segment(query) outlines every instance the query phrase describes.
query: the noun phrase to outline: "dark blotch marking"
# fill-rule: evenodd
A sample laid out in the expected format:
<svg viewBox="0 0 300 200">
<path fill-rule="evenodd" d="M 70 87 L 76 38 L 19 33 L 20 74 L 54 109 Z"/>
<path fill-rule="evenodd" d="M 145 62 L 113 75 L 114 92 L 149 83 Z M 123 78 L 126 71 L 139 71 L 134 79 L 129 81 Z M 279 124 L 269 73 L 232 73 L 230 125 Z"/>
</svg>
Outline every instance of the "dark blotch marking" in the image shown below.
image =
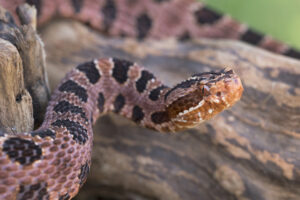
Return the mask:
<svg viewBox="0 0 300 200">
<path fill-rule="evenodd" d="M 167 87 L 163 85 L 161 86 L 160 86 L 152 90 L 151 91 L 149 95 L 149 98 L 153 101 L 154 101 L 158 100 L 160 93 L 163 89 L 167 88 Z"/>
<path fill-rule="evenodd" d="M 38 136 L 42 138 L 49 137 L 50 137 L 54 139 L 56 135 L 55 132 L 49 129 L 43 129 L 45 130 L 40 130 L 34 131 L 30 133 L 32 137 Z"/>
<path fill-rule="evenodd" d="M 88 162 L 85 163 L 85 164 L 81 166 L 80 175 L 79 173 L 78 177 L 80 181 L 80 187 L 84 184 L 87 178 L 88 174 L 90 170 L 90 168 L 88 164 Z"/>
<path fill-rule="evenodd" d="M 105 98 L 104 97 L 103 93 L 100 92 L 98 96 L 98 107 L 101 113 L 104 111 Z"/>
<path fill-rule="evenodd" d="M 161 124 L 165 122 L 168 122 L 170 119 L 167 112 L 165 111 L 161 111 L 163 112 L 156 112 L 151 115 L 151 120 L 156 124 Z"/>
<path fill-rule="evenodd" d="M 241 36 L 241 40 L 248 43 L 256 45 L 257 44 L 263 39 L 263 35 L 259 33 L 253 31 L 249 29 Z"/>
<path fill-rule="evenodd" d="M 30 5 L 34 5 L 36 7 L 37 11 L 37 15 L 40 16 L 41 15 L 42 1 L 43 0 L 26 0 L 26 4 L 27 3 Z"/>
<path fill-rule="evenodd" d="M 298 50 L 291 48 L 290 48 L 282 54 L 284 54 L 284 55 L 294 58 L 300 59 L 300 52 Z"/>
<path fill-rule="evenodd" d="M 42 182 L 40 183 L 28 185 L 20 185 L 20 189 L 18 195 L 17 194 L 17 199 L 27 200 L 34 199 L 49 199 L 49 195 L 47 191 L 47 184 L 46 182 Z"/>
<path fill-rule="evenodd" d="M 81 9 L 83 2 L 83 0 L 71 0 L 73 8 L 74 8 L 75 13 L 79 13 Z"/>
<path fill-rule="evenodd" d="M 218 13 L 206 7 L 204 7 L 198 10 L 194 13 L 197 21 L 200 24 L 212 24 L 219 20 L 219 19 L 223 16 Z"/>
<path fill-rule="evenodd" d="M 178 38 L 180 42 L 181 41 L 186 41 L 190 39 L 191 39 L 190 33 L 189 32 L 185 32 Z"/>
<path fill-rule="evenodd" d="M 75 82 L 71 80 L 69 80 L 65 82 L 59 87 L 59 91 L 63 92 L 66 91 L 64 92 L 69 92 L 73 93 L 81 99 L 82 101 L 87 102 L 88 94 L 87 96 L 87 91 L 82 87 Z"/>
<path fill-rule="evenodd" d="M 148 34 L 148 33 L 150 30 L 152 26 L 152 21 L 148 15 L 146 14 L 141 14 L 137 19 L 136 26 L 138 33 L 138 39 L 144 39 Z"/>
<path fill-rule="evenodd" d="M 112 75 L 115 79 L 115 80 L 121 84 L 125 83 L 128 77 L 127 75 L 129 68 L 129 67 L 133 65 L 133 63 L 129 61 L 121 59 L 113 58 L 114 66 L 113 70 Z"/>
<path fill-rule="evenodd" d="M 144 70 L 140 73 L 142 74 L 140 78 L 136 81 L 136 87 L 138 92 L 141 93 L 145 90 L 147 85 L 148 81 L 154 78 L 155 78 L 153 74 L 145 70 Z"/>
<path fill-rule="evenodd" d="M 70 112 L 76 114 L 80 114 L 81 118 L 82 118 L 86 121 L 88 121 L 88 117 L 87 119 L 86 114 L 81 107 L 74 105 L 68 102 L 68 101 L 63 100 L 61 101 L 57 104 L 55 106 L 53 109 L 56 113 L 65 113 Z"/>
<path fill-rule="evenodd" d="M 125 99 L 123 95 L 119 94 L 116 98 L 113 104 L 114 106 L 114 111 L 115 113 L 119 113 L 125 104 Z"/>
<path fill-rule="evenodd" d="M 133 110 L 132 111 L 132 120 L 135 122 L 139 122 L 144 118 L 144 114 L 142 109 L 138 106 L 134 106 Z"/>
<path fill-rule="evenodd" d="M 41 159 L 42 154 L 42 150 L 40 146 L 37 145 L 32 141 L 27 140 L 19 138 L 7 138 L 9 139 L 5 140 L 2 149 L 2 151 L 6 153 L 13 162 L 18 162 L 22 165 L 29 165 L 33 163 L 35 161 Z"/>
<path fill-rule="evenodd" d="M 94 62 L 92 60 L 91 62 L 87 62 L 79 65 L 78 67 L 77 65 L 77 69 L 85 74 L 88 79 L 90 83 L 94 84 L 97 83 L 101 76 L 100 76 L 99 72 L 96 67 Z"/>
<path fill-rule="evenodd" d="M 166 100 L 169 94 L 173 91 L 179 88 L 188 88 L 190 87 L 197 82 L 199 82 L 199 80 L 197 79 L 190 79 L 192 80 L 187 80 L 180 83 L 175 86 L 166 93 L 164 99 Z"/>
<path fill-rule="evenodd" d="M 81 124 L 77 122 L 71 121 L 68 119 L 64 119 L 66 120 L 58 120 L 52 123 L 51 125 L 58 127 L 64 127 L 69 131 L 72 136 L 73 134 L 73 140 L 80 144 L 85 144 L 88 139 L 88 136 L 87 131 Z"/>
<path fill-rule="evenodd" d="M 69 200 L 70 199 L 70 195 L 67 193 L 59 197 L 59 200 Z"/>
<path fill-rule="evenodd" d="M 102 7 L 101 12 L 102 12 L 104 17 L 103 21 L 104 27 L 104 31 L 107 32 L 110 28 L 112 24 L 116 18 L 117 12 L 116 6 L 113 0 L 106 0 L 106 2 L 104 6 Z"/>
</svg>

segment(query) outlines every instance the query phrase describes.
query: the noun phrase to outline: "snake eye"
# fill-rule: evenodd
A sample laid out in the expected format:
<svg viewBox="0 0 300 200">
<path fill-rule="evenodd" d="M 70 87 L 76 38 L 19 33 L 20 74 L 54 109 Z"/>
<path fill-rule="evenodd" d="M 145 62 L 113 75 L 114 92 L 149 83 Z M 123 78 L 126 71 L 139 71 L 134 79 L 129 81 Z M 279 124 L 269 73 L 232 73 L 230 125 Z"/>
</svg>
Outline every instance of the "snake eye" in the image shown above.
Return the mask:
<svg viewBox="0 0 300 200">
<path fill-rule="evenodd" d="M 217 92 L 216 94 L 219 98 L 221 96 L 221 92 Z"/>
</svg>

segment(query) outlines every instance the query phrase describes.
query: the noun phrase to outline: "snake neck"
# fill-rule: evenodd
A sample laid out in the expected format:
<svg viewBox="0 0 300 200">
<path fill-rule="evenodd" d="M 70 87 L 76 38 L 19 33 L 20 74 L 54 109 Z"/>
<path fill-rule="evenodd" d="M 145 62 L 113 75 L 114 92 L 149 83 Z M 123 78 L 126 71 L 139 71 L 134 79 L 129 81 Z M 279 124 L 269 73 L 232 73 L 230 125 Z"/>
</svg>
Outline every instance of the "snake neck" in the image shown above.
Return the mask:
<svg viewBox="0 0 300 200">
<path fill-rule="evenodd" d="M 129 61 L 115 58 L 106 58 L 85 63 L 80 65 L 71 71 L 62 82 L 54 93 L 48 107 L 45 121 L 42 127 L 59 127 L 72 122 L 72 125 L 80 129 L 91 129 L 91 124 L 96 121 L 99 116 L 108 112 L 112 112 L 123 116 L 142 126 L 162 132 L 172 132 L 196 126 L 200 123 L 211 118 L 218 113 L 234 104 L 241 97 L 242 91 L 241 83 L 238 77 L 234 74 L 232 70 L 215 73 L 209 73 L 199 74 L 184 81 L 171 88 L 166 86 L 151 73 L 137 64 Z"/>
<path fill-rule="evenodd" d="M 123 116 L 130 119 L 140 125 L 154 130 L 162 131 L 158 121 L 157 113 L 164 111 L 166 106 L 164 98 L 162 98 L 169 88 L 161 83 L 154 75 L 142 67 L 132 62 L 115 58 L 104 59 L 96 60 L 79 65 L 66 75 L 66 76 L 53 94 L 46 113 L 44 122 L 40 129 L 56 126 L 60 126 L 64 123 L 68 123 L 68 120 L 77 122 L 79 125 L 83 124 L 89 127 L 102 115 L 108 112 L 112 112 Z M 165 121 L 170 119 L 159 119 Z M 72 100 L 67 102 L 65 99 Z"/>
<path fill-rule="evenodd" d="M 223 70 L 219 72 L 213 72 L 197 74 L 171 88 L 166 87 L 149 72 L 135 63 L 129 61 L 113 58 L 106 58 L 81 64 L 68 73 L 54 92 L 48 106 L 44 121 L 40 129 L 29 133 L 21 133 L 16 136 L 4 135 L 0 138 L 0 146 L 2 150 L 0 154 L 0 191 L 0 199 L 26 199 L 29 195 L 33 199 L 68 199 L 75 196 L 80 188 L 86 180 L 91 162 L 91 156 L 93 137 L 92 125 L 100 115 L 109 112 L 113 112 L 124 116 L 143 126 L 163 132 L 176 131 L 195 126 L 234 104 L 242 95 L 242 85 L 237 75 L 231 70 Z M 9 187 L 6 183 L 12 183 Z"/>
</svg>

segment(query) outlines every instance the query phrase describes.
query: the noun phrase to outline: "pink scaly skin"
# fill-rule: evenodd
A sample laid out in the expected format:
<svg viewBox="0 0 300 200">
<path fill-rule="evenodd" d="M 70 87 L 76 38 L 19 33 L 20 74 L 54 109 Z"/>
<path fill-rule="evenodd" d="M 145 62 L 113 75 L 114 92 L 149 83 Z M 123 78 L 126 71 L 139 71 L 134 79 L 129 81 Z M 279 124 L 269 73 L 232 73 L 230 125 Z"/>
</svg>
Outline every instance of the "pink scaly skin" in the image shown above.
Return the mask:
<svg viewBox="0 0 300 200">
<path fill-rule="evenodd" d="M 92 128 L 92 123 L 96 121 L 99 116 L 108 112 L 114 112 L 130 119 L 142 126 L 162 132 L 171 132 L 193 127 L 211 118 L 225 109 L 229 108 L 240 99 L 243 89 L 240 79 L 232 70 L 222 70 L 218 72 L 212 72 L 197 74 L 171 88 L 165 86 L 149 72 L 137 64 L 128 61 L 115 58 L 107 58 L 81 64 L 68 73 L 54 92 L 48 106 L 43 124 L 38 130 L 27 133 L 21 133 L 14 136 L 5 134 L 0 137 L 0 199 L 6 200 L 19 199 L 48 199 L 52 200 L 63 199 L 70 199 L 76 195 L 86 179 L 91 162 L 91 155 L 93 135 Z"/>
<path fill-rule="evenodd" d="M 17 6 L 25 2 L 36 5 L 38 12 L 38 18 L 39 24 L 43 24 L 52 18 L 60 16 L 75 19 L 87 24 L 96 29 L 111 36 L 123 36 L 141 39 L 151 38 L 160 39 L 173 37 L 182 40 L 193 38 L 221 38 L 241 40 L 250 44 L 261 47 L 270 51 L 286 55 L 295 58 L 300 59 L 300 52 L 292 48 L 281 42 L 277 41 L 270 37 L 249 29 L 247 25 L 238 22 L 227 15 L 222 15 L 212 10 L 199 1 L 191 0 L 172 1 L 162 0 L 126 0 L 122 1 L 112 0 L 53 0 L 49 1 L 43 0 L 9 0 L 0 0 L 1 5 L 14 13 Z"/>
</svg>

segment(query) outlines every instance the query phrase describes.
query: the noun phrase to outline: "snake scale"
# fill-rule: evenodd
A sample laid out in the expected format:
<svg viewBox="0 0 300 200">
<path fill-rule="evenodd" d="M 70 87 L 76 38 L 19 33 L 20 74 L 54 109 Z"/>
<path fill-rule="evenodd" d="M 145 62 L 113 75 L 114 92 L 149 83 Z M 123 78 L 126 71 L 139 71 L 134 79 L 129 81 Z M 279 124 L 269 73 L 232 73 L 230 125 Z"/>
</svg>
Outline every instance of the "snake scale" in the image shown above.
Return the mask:
<svg viewBox="0 0 300 200">
<path fill-rule="evenodd" d="M 204 121 L 209 119 L 223 110 L 231 106 L 240 99 L 243 89 L 240 79 L 232 70 L 223 70 L 219 72 L 210 72 L 197 74 L 171 88 L 164 85 L 145 69 L 132 62 L 115 58 L 107 58 L 81 64 L 67 74 L 53 94 L 48 106 L 43 124 L 39 129 L 29 133 L 23 133 L 16 136 L 3 135 L 0 139 L 1 150 L 0 155 L 0 199 L 69 199 L 74 196 L 85 181 L 91 164 L 92 132 L 92 123 L 101 115 L 110 111 L 120 114 L 145 127 L 162 132 L 173 132 L 195 126 Z"/>
<path fill-rule="evenodd" d="M 124 116 L 142 126 L 162 132 L 174 132 L 196 126 L 228 108 L 240 99 L 243 89 L 240 79 L 232 70 L 226 69 L 216 72 L 211 72 L 196 74 L 171 88 L 163 84 L 151 73 L 137 64 L 126 60 L 115 58 L 103 58 L 81 64 L 68 73 L 54 92 L 49 103 L 43 124 L 39 129 L 26 133 L 21 133 L 16 136 L 4 134 L 0 138 L 0 199 L 55 199 L 64 200 L 73 198 L 85 181 L 91 164 L 91 152 L 93 135 L 92 130 L 92 125 L 98 117 L 108 112 L 113 112 Z M 138 39 L 176 37 L 181 40 L 196 37 L 229 38 L 238 39 L 280 53 L 293 57 L 300 58 L 299 53 L 283 44 L 268 37 L 249 30 L 246 26 L 239 23 L 227 16 L 223 16 L 212 11 L 201 3 L 190 0 L 179 1 L 175 0 L 151 0 L 147 1 L 133 0 L 122 1 L 106 0 L 91 1 L 75 0 L 66 1 L 56 0 L 51 1 L 33 0 L 26 1 L 37 6 L 39 23 L 44 23 L 57 14 L 66 17 L 71 17 L 86 23 L 96 29 L 113 36 L 134 37 Z M 20 0 L 12 1 L 1 0 L 0 3 L 9 10 L 14 10 L 17 4 L 24 2 Z"/>
<path fill-rule="evenodd" d="M 222 38 L 239 40 L 268 50 L 274 52 L 295 58 L 300 59 L 300 52 L 293 48 L 268 36 L 248 28 L 248 26 L 233 19 L 227 15 L 223 15 L 210 9 L 202 3 L 194 0 L 124 0 L 120 1 L 114 0 L 53 0 L 49 1 L 43 0 L 0 0 L 0 4 L 5 8 L 11 11 L 15 11 L 17 5 L 26 2 L 36 7 L 38 12 L 38 20 L 39 24 L 43 24 L 52 18 L 58 16 L 76 19 L 91 26 L 95 29 L 112 36 L 131 37 L 136 38 L 140 40 L 150 38 L 161 39 L 173 37 L 183 41 L 193 38 L 198 38 L 202 37 L 215 39 Z"/>
</svg>

